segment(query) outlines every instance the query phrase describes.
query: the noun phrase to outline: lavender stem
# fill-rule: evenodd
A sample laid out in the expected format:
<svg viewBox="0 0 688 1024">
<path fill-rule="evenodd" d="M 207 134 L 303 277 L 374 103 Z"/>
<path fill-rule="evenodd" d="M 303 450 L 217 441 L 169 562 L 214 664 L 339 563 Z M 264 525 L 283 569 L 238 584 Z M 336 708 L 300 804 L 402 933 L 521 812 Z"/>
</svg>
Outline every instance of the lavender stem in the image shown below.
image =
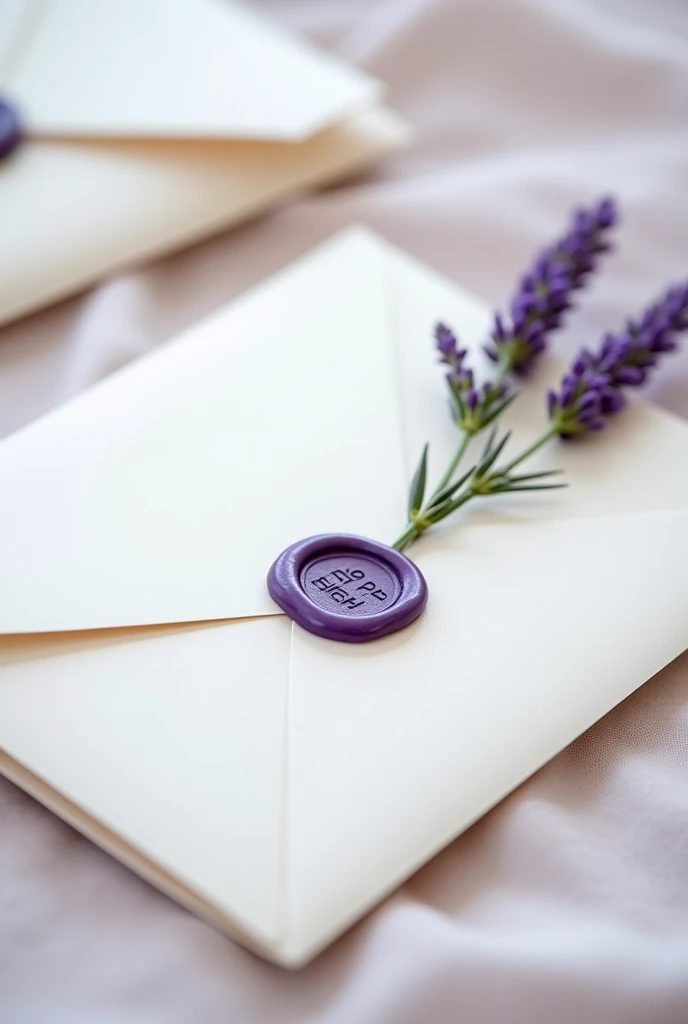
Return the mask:
<svg viewBox="0 0 688 1024">
<path fill-rule="evenodd" d="M 471 435 L 464 431 L 458 447 L 446 471 L 439 482 L 432 495 L 431 500 L 436 497 L 444 488 L 448 486 L 455 472 L 463 457 L 471 439 Z"/>
<path fill-rule="evenodd" d="M 495 376 L 495 386 L 502 386 L 511 371 L 511 361 L 509 357 L 503 355 L 499 360 Z"/>
<path fill-rule="evenodd" d="M 415 523 L 409 525 L 406 530 L 402 533 L 392 545 L 393 548 L 401 552 L 407 547 L 419 536 L 421 531 Z"/>
<path fill-rule="evenodd" d="M 543 446 L 558 433 L 557 427 L 552 426 L 546 431 L 532 444 L 526 449 L 514 460 L 501 470 L 501 474 L 507 474 L 531 456 Z"/>
<path fill-rule="evenodd" d="M 434 521 L 431 517 L 433 512 L 433 501 L 450 482 L 470 440 L 470 435 L 465 434 L 442 479 L 422 508 L 392 545 L 397 551 L 403 551 L 433 525 Z M 517 466 L 526 460 L 555 436 L 558 432 L 557 427 L 551 427 L 506 467 L 495 469 L 481 481 L 478 480 L 479 470 L 478 468 L 466 485 L 466 489 L 460 492 L 452 501 L 448 510 L 451 514 L 474 497 L 486 497 L 498 491 L 485 490 L 484 481 L 491 482 L 496 478 L 503 479 Z"/>
</svg>

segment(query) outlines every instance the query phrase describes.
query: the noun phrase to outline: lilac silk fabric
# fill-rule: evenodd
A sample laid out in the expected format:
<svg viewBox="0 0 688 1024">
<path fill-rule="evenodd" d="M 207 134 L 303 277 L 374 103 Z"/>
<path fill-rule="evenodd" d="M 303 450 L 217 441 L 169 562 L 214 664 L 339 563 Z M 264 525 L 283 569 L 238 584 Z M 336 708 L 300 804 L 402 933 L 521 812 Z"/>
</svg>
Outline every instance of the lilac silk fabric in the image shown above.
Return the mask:
<svg viewBox="0 0 688 1024">
<path fill-rule="evenodd" d="M 0 780 L 0 1020 L 8 1024 L 452 1024 L 686 1024 L 688 1017 L 688 659 L 685 655 L 583 736 L 306 969 L 290 974 L 262 962 L 168 901 L 10 785 Z M 654 295 L 671 277 L 688 272 L 688 5 L 682 0 L 267 0 L 257 5 L 389 81 L 393 103 L 417 125 L 417 145 L 368 176 L 314 197 L 169 259 L 132 273 L 0 331 L 0 428 L 6 434 L 159 343 L 351 220 L 362 220 L 491 301 L 502 300 L 517 270 L 575 202 L 615 190 L 625 210 L 622 253 L 605 264 L 604 286 L 594 289 L 558 345 L 569 353 Z M 651 384 L 650 397 L 671 410 L 688 416 L 688 349 Z"/>
</svg>

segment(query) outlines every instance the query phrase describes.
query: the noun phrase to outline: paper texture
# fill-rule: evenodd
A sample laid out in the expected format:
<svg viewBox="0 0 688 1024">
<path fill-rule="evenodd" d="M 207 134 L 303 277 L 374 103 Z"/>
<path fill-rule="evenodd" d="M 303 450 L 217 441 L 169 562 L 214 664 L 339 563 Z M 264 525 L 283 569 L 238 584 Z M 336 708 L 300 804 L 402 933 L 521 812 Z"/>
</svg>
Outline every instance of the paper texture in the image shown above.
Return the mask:
<svg viewBox="0 0 688 1024">
<path fill-rule="evenodd" d="M 125 607 L 158 609 L 157 629 L 9 636 L 1 644 L 0 740 L 19 783 L 31 772 L 222 914 L 220 924 L 281 963 L 301 964 L 573 738 L 685 649 L 688 590 L 688 481 L 679 470 L 688 456 L 688 427 L 660 411 L 632 406 L 582 460 L 575 446 L 558 446 L 553 457 L 569 474 L 578 498 L 519 495 L 424 539 L 414 552 L 431 588 L 428 611 L 409 630 L 361 647 L 324 643 L 257 607 L 250 573 L 264 575 L 274 554 L 252 536 L 272 528 L 262 509 L 277 508 L 294 541 L 308 533 L 315 504 L 342 523 L 400 529 L 407 470 L 426 438 L 440 449 L 452 433 L 426 337 L 440 311 L 476 351 L 487 319 L 483 305 L 367 232 L 351 229 L 186 335 L 0 446 L 0 474 L 7 496 L 0 509 L 0 568 L 15 598 L 0 609 L 4 633 L 122 626 Z M 538 401 L 522 396 L 512 416 L 517 434 L 544 416 Z M 58 552 L 33 511 L 42 496 L 66 540 Z M 70 494 L 75 485 L 78 464 L 86 485 L 65 504 L 53 464 L 63 465 Z M 168 459 L 188 483 L 191 503 L 173 485 Z M 214 617 L 234 621 L 170 626 L 182 609 L 184 622 Z M 152 559 L 154 519 L 167 546 Z M 279 325 L 284 355 L 261 325 Z M 208 451 L 228 462 L 226 475 L 205 461 Z M 287 411 L 285 395 L 312 398 Z M 415 362 L 420 350 L 434 373 L 426 375 Z M 195 505 L 208 476 L 212 490 Z M 206 588 L 217 605 L 210 617 Z"/>
</svg>

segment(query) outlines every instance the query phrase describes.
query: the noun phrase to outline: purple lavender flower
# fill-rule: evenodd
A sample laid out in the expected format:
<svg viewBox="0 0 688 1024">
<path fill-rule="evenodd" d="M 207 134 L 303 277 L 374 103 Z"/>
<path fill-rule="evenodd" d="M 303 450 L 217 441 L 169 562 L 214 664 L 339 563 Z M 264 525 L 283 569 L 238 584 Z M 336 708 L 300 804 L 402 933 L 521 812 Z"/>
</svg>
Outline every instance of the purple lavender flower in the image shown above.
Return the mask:
<svg viewBox="0 0 688 1024">
<path fill-rule="evenodd" d="M 608 417 L 621 410 L 626 401 L 622 388 L 642 385 L 661 355 L 675 350 L 677 346 L 676 335 L 688 329 L 688 283 L 672 287 L 637 320 L 627 322 L 625 330 L 617 334 L 606 334 L 598 353 L 582 350 L 561 382 L 560 392 L 549 391 L 548 408 L 550 421 L 561 437 L 569 437 L 604 428 Z"/>
<path fill-rule="evenodd" d="M 448 326 L 439 322 L 435 328 L 435 339 L 441 362 L 449 368 L 446 377 L 452 397 L 452 416 L 457 426 L 467 434 L 472 435 L 480 431 L 502 412 L 516 395 L 509 393 L 508 385 L 501 383 L 486 383 L 476 388 L 473 370 L 465 364 L 466 350 L 459 348 L 456 336 Z"/>
<path fill-rule="evenodd" d="M 521 279 L 519 289 L 510 304 L 510 322 L 497 313 L 494 318 L 494 324 L 490 342 L 484 347 L 487 355 L 500 365 L 500 379 L 512 372 L 518 375 L 526 375 L 539 355 L 545 350 L 550 333 L 562 325 L 565 312 L 572 306 L 572 294 L 584 286 L 600 255 L 611 248 L 606 235 L 618 220 L 617 208 L 612 198 L 604 198 L 591 208 L 575 210 L 569 229 L 561 239 L 542 251 L 531 268 Z"/>
<path fill-rule="evenodd" d="M 445 324 L 438 322 L 435 327 L 434 333 L 437 349 L 440 355 L 440 361 L 449 367 L 448 376 L 456 377 L 466 372 L 463 368 L 463 363 L 468 350 L 459 348 L 456 336 L 452 330 Z"/>
</svg>

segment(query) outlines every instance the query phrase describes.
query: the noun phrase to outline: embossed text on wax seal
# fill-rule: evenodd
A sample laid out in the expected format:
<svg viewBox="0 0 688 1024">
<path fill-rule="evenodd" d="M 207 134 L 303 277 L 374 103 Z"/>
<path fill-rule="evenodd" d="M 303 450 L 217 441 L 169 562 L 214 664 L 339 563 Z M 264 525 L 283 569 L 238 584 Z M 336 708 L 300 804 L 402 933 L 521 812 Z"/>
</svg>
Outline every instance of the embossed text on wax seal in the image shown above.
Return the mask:
<svg viewBox="0 0 688 1024">
<path fill-rule="evenodd" d="M 332 554 L 317 558 L 305 566 L 301 574 L 301 582 L 308 597 L 318 606 L 328 609 L 334 605 L 342 612 L 353 615 L 365 615 L 376 614 L 392 606 L 400 595 L 401 588 L 398 578 L 381 561 L 348 552 Z"/>
<path fill-rule="evenodd" d="M 405 627 L 422 612 L 427 600 L 427 586 L 418 568 L 404 555 L 378 542 L 351 535 L 318 535 L 293 544 L 278 557 L 268 573 L 268 589 L 275 602 L 302 627 L 325 638 L 360 643 Z"/>
</svg>

